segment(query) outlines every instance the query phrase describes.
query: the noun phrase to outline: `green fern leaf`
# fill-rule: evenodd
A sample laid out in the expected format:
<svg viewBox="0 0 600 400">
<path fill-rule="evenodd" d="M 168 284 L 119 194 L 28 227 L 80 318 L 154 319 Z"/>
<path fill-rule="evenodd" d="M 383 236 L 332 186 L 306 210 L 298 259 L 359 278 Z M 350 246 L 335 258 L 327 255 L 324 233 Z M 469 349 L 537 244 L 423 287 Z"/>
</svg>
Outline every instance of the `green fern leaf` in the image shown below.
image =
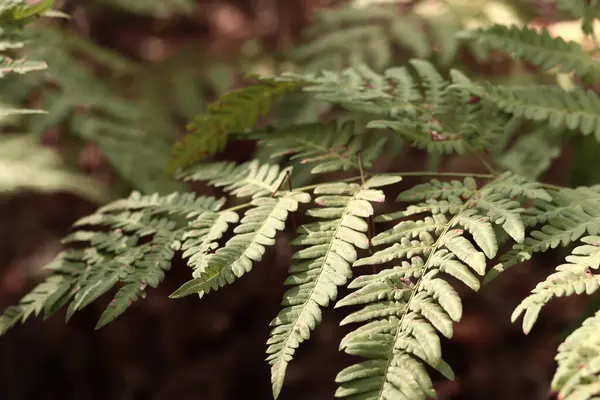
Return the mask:
<svg viewBox="0 0 600 400">
<path fill-rule="evenodd" d="M 171 161 L 167 167 L 167 172 L 171 174 L 176 172 L 180 168 L 188 166 L 199 161 L 208 155 L 213 154 L 223 149 L 227 141 L 228 133 L 241 132 L 254 126 L 260 116 L 268 113 L 279 98 L 285 94 L 299 89 L 299 85 L 295 83 L 284 83 L 263 79 L 260 84 L 237 90 L 224 95 L 215 103 L 208 107 L 207 114 L 197 118 L 188 125 L 189 135 L 173 147 L 173 153 Z"/>
<path fill-rule="evenodd" d="M 595 292 L 600 286 L 600 275 L 596 275 L 591 271 L 600 268 L 600 236 L 588 236 L 581 239 L 584 245 L 575 248 L 571 254 L 565 258 L 568 263 L 560 265 L 556 268 L 557 272 L 549 276 L 545 281 L 538 284 L 530 296 L 523 300 L 513 313 L 511 318 L 513 322 L 524 312 L 523 329 L 526 334 L 530 331 L 534 324 L 542 307 L 554 298 L 585 293 L 589 295 Z"/>
<path fill-rule="evenodd" d="M 579 131 L 585 135 L 594 134 L 595 139 L 600 140 L 600 98 L 593 91 L 586 91 L 580 88 L 575 88 L 570 91 L 566 91 L 554 86 L 508 87 L 486 84 L 477 86 L 464 86 L 474 94 L 494 104 L 500 109 L 515 116 L 525 118 L 533 121 L 546 122 L 553 128 L 566 128 Z"/>
<path fill-rule="evenodd" d="M 0 318 L 0 335 L 2 335 L 19 322 L 24 322 L 32 315 L 37 316 L 43 311 L 47 311 L 72 287 L 72 280 L 69 276 L 53 275 L 44 282 L 38 285 L 29 293 L 22 298 L 19 305 L 8 307 Z"/>
<path fill-rule="evenodd" d="M 20 320 L 24 321 L 32 314 L 38 315 L 43 309 L 47 318 L 70 301 L 67 311 L 67 321 L 77 311 L 82 309 L 118 284 L 123 284 L 98 321 L 97 328 L 101 328 L 119 316 L 140 298 L 145 296 L 147 287 L 157 287 L 164 278 L 165 271 L 169 269 L 174 252 L 180 250 L 184 233 L 191 229 L 182 216 L 194 216 L 218 211 L 225 202 L 212 197 L 196 197 L 192 194 L 180 195 L 176 193 L 169 196 L 150 195 L 144 196 L 134 192 L 129 198 L 118 200 L 101 208 L 95 213 L 81 219 L 74 224 L 75 231 L 64 239 L 64 244 L 77 246 L 77 250 L 72 249 L 63 251 L 48 267 L 53 273 L 30 294 L 25 296 L 18 305 L 8 309 L 0 319 L 2 333 Z"/>
<path fill-rule="evenodd" d="M 207 261 L 207 254 L 215 251 L 218 247 L 218 241 L 228 229 L 230 224 L 236 223 L 240 220 L 237 213 L 230 211 L 225 211 L 218 213 L 212 212 L 204 212 L 197 217 L 196 220 L 190 223 L 190 228 L 183 236 L 184 242 L 182 246 L 183 254 L 183 258 L 189 258 L 188 265 L 194 269 L 193 277 L 197 277 L 206 271 Z"/>
<path fill-rule="evenodd" d="M 321 308 L 326 307 L 337 298 L 337 287 L 344 285 L 351 276 L 350 266 L 357 258 L 357 249 L 366 249 L 370 245 L 366 233 L 369 226 L 364 219 L 373 215 L 373 208 L 368 201 L 383 202 L 385 198 L 383 192 L 353 184 L 337 183 L 318 186 L 314 191 L 317 196 L 315 203 L 323 208 L 311 209 L 306 214 L 324 220 L 301 226 L 298 230 L 300 236 L 292 243 L 309 246 L 296 252 L 292 258 L 296 260 L 291 267 L 285 284 L 294 286 L 286 291 L 282 303 L 284 307 L 276 318 L 271 322 L 272 330 L 268 341 L 267 358 L 271 366 L 272 387 L 275 398 L 279 396 L 283 383 L 287 367 L 299 345 L 310 337 L 310 333 L 321 321 Z M 397 182 L 399 177 L 374 177 L 366 184 L 379 187 Z"/>
<path fill-rule="evenodd" d="M 481 276 L 485 274 L 486 260 L 496 256 L 498 244 L 491 222 L 497 223 L 518 240 L 523 240 L 524 226 L 521 218 L 525 211 L 519 202 L 510 199 L 516 182 L 525 180 L 507 173 L 478 188 L 474 179 L 468 178 L 463 181 L 442 182 L 435 180 L 399 194 L 400 201 L 417 201 L 427 199 L 427 203 L 407 208 L 403 216 L 429 213 L 433 215 L 418 221 L 403 221 L 373 238 L 373 245 L 386 247 L 354 263 L 355 267 L 400 261 L 401 264 L 375 274 L 358 277 L 348 286 L 357 290 L 339 301 L 336 306 L 363 305 L 362 309 L 351 314 L 342 323 L 363 322 L 362 326 L 347 335 L 340 346 L 349 354 L 360 356 L 369 360 L 350 367 L 339 373 L 336 381 L 341 385 L 335 395 L 339 397 L 374 399 L 435 397 L 435 392 L 423 364 L 436 368 L 450 379 L 454 378 L 450 368 L 442 359 L 440 341 L 435 330 L 447 337 L 453 337 L 452 323 L 460 320 L 462 313 L 461 301 L 457 293 L 446 281 L 441 273 L 453 276 L 474 290 L 478 290 L 481 284 L 474 273 Z M 517 193 L 521 197 L 550 198 L 537 184 L 525 183 L 526 188 Z M 468 230 L 473 240 L 464 237 L 464 230 Z"/>
<path fill-rule="evenodd" d="M 600 361 L 600 338 L 598 334 L 600 330 L 600 311 L 590 317 L 559 346 L 556 358 L 558 368 L 552 380 L 552 390 L 558 393 L 558 398 L 569 400 L 593 400 L 600 392 L 600 388 L 598 384 L 600 377 L 598 365 Z"/>
<path fill-rule="evenodd" d="M 178 298 L 197 293 L 201 297 L 211 291 L 215 291 L 245 274 L 251 270 L 253 262 L 261 261 L 266 246 L 274 245 L 276 232 L 283 230 L 289 213 L 297 210 L 298 204 L 310 201 L 310 196 L 305 193 L 290 192 L 274 198 L 266 197 L 259 197 L 252 200 L 253 208 L 247 211 L 240 224 L 234 230 L 235 236 L 228 241 L 223 247 L 207 257 L 203 271 L 199 271 L 198 277 L 187 282 L 174 292 L 170 297 Z"/>
<path fill-rule="evenodd" d="M 392 129 L 406 138 L 416 147 L 439 153 L 464 152 L 471 148 L 489 148 L 502 134 L 500 127 L 504 125 L 506 119 L 489 103 L 471 104 L 470 97 L 464 89 L 457 89 L 462 86 L 473 86 L 466 77 L 457 71 L 451 71 L 452 81 L 445 81 L 429 62 L 422 60 L 411 60 L 411 64 L 423 82 L 424 95 L 421 95 L 417 81 L 406 68 L 390 68 L 380 75 L 365 66 L 347 69 L 338 74 L 325 71 L 320 75 L 307 75 L 287 73 L 275 78 L 265 78 L 278 81 L 302 84 L 304 91 L 314 93 L 317 99 L 340 105 L 351 112 L 366 114 L 370 119 L 366 128 Z"/>
<path fill-rule="evenodd" d="M 567 41 L 560 37 L 552 38 L 546 29 L 539 32 L 528 27 L 494 25 L 485 29 L 478 29 L 469 33 L 469 37 L 485 47 L 494 50 L 503 50 L 510 54 L 513 58 L 527 61 L 547 70 L 555 68 L 562 72 L 573 73 L 578 76 L 593 80 L 600 78 L 600 65 L 575 42 Z"/>
</svg>

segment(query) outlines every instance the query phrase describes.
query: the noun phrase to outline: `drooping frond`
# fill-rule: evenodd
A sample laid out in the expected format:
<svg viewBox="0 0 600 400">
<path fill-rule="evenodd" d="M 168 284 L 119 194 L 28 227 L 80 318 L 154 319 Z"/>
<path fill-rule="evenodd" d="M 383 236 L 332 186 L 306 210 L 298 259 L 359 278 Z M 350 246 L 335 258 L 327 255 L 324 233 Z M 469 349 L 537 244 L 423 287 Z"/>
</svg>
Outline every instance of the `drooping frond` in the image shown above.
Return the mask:
<svg viewBox="0 0 600 400">
<path fill-rule="evenodd" d="M 312 174 L 331 172 L 340 170 L 359 169 L 358 153 L 360 153 L 363 167 L 370 168 L 373 162 L 381 153 L 387 137 L 377 137 L 376 135 L 355 133 L 354 124 L 351 120 L 341 124 L 334 122 L 326 125 L 319 123 L 295 125 L 277 129 L 271 129 L 251 135 L 255 138 L 259 139 L 261 144 L 271 151 L 271 156 L 276 157 L 284 155 L 291 155 L 291 159 L 299 159 L 302 164 L 309 164 L 316 165 L 311 169 Z"/>
<path fill-rule="evenodd" d="M 181 141 L 174 145 L 172 158 L 166 170 L 170 173 L 174 173 L 180 168 L 186 167 L 202 159 L 208 155 L 213 154 L 223 149 L 230 133 L 241 132 L 254 127 L 259 117 L 269 112 L 277 100 L 284 94 L 298 90 L 299 84 L 291 82 L 287 83 L 264 79 L 260 84 L 230 92 L 221 97 L 217 102 L 210 105 L 205 115 L 198 117 L 188 125 L 189 134 Z"/>
<path fill-rule="evenodd" d="M 299 203 L 307 203 L 311 199 L 307 193 L 295 192 L 287 192 L 274 197 L 258 197 L 253 199 L 251 203 L 253 207 L 246 212 L 239 225 L 233 231 L 235 235 L 225 245 L 209 255 L 202 262 L 202 267 L 194 269 L 195 278 L 187 282 L 174 292 L 170 297 L 177 298 L 197 293 L 201 297 L 211 291 L 215 291 L 250 271 L 254 262 L 259 262 L 264 255 L 265 247 L 274 245 L 276 233 L 284 229 L 288 214 L 296 211 Z"/>
<path fill-rule="evenodd" d="M 560 265 L 556 268 L 557 272 L 549 276 L 544 282 L 540 282 L 528 297 L 522 301 L 514 311 L 511 318 L 513 322 L 524 312 L 523 325 L 523 331 L 528 334 L 538 317 L 541 308 L 554 298 L 585 293 L 589 295 L 595 292 L 600 286 L 600 275 L 593 272 L 600 267 L 600 236 L 586 236 L 580 240 L 586 245 L 576 247 L 570 255 L 566 257 L 567 263 Z"/>
<path fill-rule="evenodd" d="M 558 393 L 558 398 L 566 400 L 592 400 L 597 398 L 600 393 L 600 372 L 598 366 L 600 362 L 600 311 L 590 317 L 559 346 L 556 358 L 558 366 L 552 381 L 552 390 Z"/>
<path fill-rule="evenodd" d="M 498 242 L 492 223 L 498 224 L 516 241 L 523 241 L 523 209 L 516 200 L 511 200 L 513 183 L 524 179 L 510 174 L 506 174 L 478 188 L 474 179 L 467 178 L 462 182 L 443 182 L 435 181 L 417 186 L 399 196 L 401 201 L 427 199 L 425 203 L 410 206 L 402 213 L 406 216 L 428 213 L 432 215 L 418 221 L 401 221 L 394 227 L 376 236 L 372 244 L 384 247 L 371 256 L 358 260 L 353 266 L 362 266 L 394 262 L 394 266 L 381 272 L 356 278 L 349 287 L 357 290 L 340 301 L 336 306 L 363 305 L 362 309 L 350 314 L 342 323 L 363 323 L 360 327 L 348 334 L 340 346 L 349 354 L 368 359 L 340 372 L 336 379 L 340 386 L 335 396 L 346 398 L 377 399 L 397 398 L 418 399 L 436 396 L 425 365 L 435 368 L 448 378 L 453 379 L 452 369 L 442 360 L 440 340 L 435 330 L 447 337 L 453 337 L 453 323 L 460 320 L 462 312 L 461 300 L 456 292 L 446 281 L 441 273 L 451 275 L 475 291 L 481 285 L 475 274 L 484 275 L 486 268 L 486 260 L 497 256 Z M 548 198 L 547 194 L 535 184 L 529 184 L 529 188 L 520 192 L 516 198 Z"/>
<path fill-rule="evenodd" d="M 294 262 L 290 268 L 288 277 L 284 284 L 293 286 L 285 292 L 282 303 L 284 307 L 271 323 L 273 327 L 268 341 L 267 358 L 271 366 L 271 378 L 274 397 L 278 397 L 282 387 L 288 364 L 292 359 L 296 350 L 302 342 L 309 339 L 311 333 L 321 321 L 321 308 L 326 307 L 337 298 L 337 286 L 345 285 L 352 274 L 350 267 L 357 258 L 357 249 L 368 249 L 369 241 L 367 236 L 368 224 L 364 219 L 373 215 L 373 208 L 369 201 L 384 202 L 385 196 L 383 192 L 372 188 L 394 183 L 401 179 L 387 176 L 385 180 L 375 177 L 363 186 L 345 183 L 324 184 L 313 190 L 318 197 L 313 201 L 321 207 L 308 210 L 307 215 L 320 219 L 320 221 L 301 226 L 298 230 L 299 235 L 292 244 L 308 246 L 294 253 Z"/>
<path fill-rule="evenodd" d="M 486 48 L 494 50 L 503 50 L 516 59 L 527 61 L 547 70 L 555 68 L 562 72 L 571 72 L 578 76 L 593 80 L 597 80 L 600 76 L 600 64 L 588 54 L 576 42 L 566 41 L 560 37 L 553 38 L 544 27 L 540 32 L 528 27 L 523 27 L 499 25 L 495 25 L 485 29 L 479 29 L 469 32 L 468 37 Z"/>
<path fill-rule="evenodd" d="M 147 287 L 157 287 L 164 278 L 165 271 L 169 269 L 174 252 L 180 249 L 183 236 L 188 226 L 184 215 L 191 213 L 217 212 L 225 201 L 209 197 L 196 197 L 192 194 L 180 195 L 176 193 L 168 196 L 144 196 L 134 192 L 130 197 L 104 206 L 95 213 L 77 221 L 74 226 L 76 230 L 63 241 L 77 248 L 64 250 L 48 267 L 53 273 L 30 294 L 25 296 L 17 306 L 10 307 L 0 319 L 0 333 L 4 332 L 19 321 L 23 321 L 33 314 L 37 315 L 43 310 L 47 318 L 68 302 L 67 319 L 115 286 L 120 286 L 114 298 L 98 321 L 97 328 L 103 327 L 123 313 L 131 305 L 145 294 Z"/>
<path fill-rule="evenodd" d="M 569 91 L 553 86 L 519 86 L 515 87 L 501 86 L 493 86 L 489 84 L 469 85 L 465 86 L 474 94 L 494 104 L 500 109 L 515 116 L 522 117 L 533 121 L 546 122 L 553 128 L 567 128 L 580 131 L 585 135 L 594 134 L 595 139 L 600 140 L 600 97 L 592 91 L 576 87 Z"/>
<path fill-rule="evenodd" d="M 469 148 L 481 149 L 490 147 L 493 140 L 502 135 L 500 127 L 505 123 L 505 118 L 492 106 L 471 101 L 471 97 L 463 90 L 457 90 L 456 85 L 471 86 L 470 81 L 461 73 L 455 70 L 451 71 L 451 81 L 444 78 L 431 63 L 423 60 L 412 60 L 411 64 L 419 78 L 417 80 L 406 67 L 390 68 L 380 75 L 365 66 L 347 69 L 338 74 L 326 71 L 319 75 L 307 75 L 286 73 L 274 79 L 279 81 L 303 84 L 303 91 L 314 93 L 317 99 L 340 105 L 350 111 L 372 116 L 367 128 L 385 128 L 393 130 L 407 139 L 416 147 L 435 152 L 447 153 L 456 152 L 463 153 Z"/>
</svg>

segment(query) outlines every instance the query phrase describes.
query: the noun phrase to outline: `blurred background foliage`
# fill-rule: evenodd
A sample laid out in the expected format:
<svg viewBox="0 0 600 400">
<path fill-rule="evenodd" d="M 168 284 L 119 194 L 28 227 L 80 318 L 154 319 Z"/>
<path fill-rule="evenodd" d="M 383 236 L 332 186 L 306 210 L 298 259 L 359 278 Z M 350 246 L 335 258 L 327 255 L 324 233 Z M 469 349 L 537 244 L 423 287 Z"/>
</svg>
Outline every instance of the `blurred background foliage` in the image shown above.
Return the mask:
<svg viewBox="0 0 600 400">
<path fill-rule="evenodd" d="M 45 273 L 40 268 L 60 250 L 60 240 L 72 222 L 109 199 L 137 190 L 148 193 L 184 190 L 186 186 L 163 178 L 173 143 L 185 134 L 187 124 L 223 92 L 246 85 L 245 75 L 258 72 L 337 70 L 364 63 L 377 71 L 406 63 L 412 57 L 428 58 L 443 70 L 458 68 L 469 75 L 503 83 L 528 83 L 554 80 L 569 86 L 568 74 L 540 74 L 530 65 L 513 61 L 502 52 L 487 52 L 476 44 L 461 39 L 460 31 L 493 23 L 544 26 L 553 34 L 592 47 L 580 30 L 581 21 L 572 20 L 551 0 L 351 0 L 57 0 L 54 7 L 71 17 L 42 19 L 24 30 L 24 49 L 2 46 L 12 56 L 45 61 L 47 68 L 0 80 L 0 238 L 0 308 L 14 301 Z M 183 267 L 125 316 L 100 332 L 92 332 L 94 318 L 103 304 L 92 305 L 66 325 L 59 316 L 43 324 L 33 320 L 0 340 L 0 397 L 4 399 L 266 399 L 270 397 L 269 370 L 263 356 L 269 321 L 277 310 L 290 253 L 285 246 L 278 246 L 257 271 L 236 284 L 236 290 L 219 292 L 199 302 L 196 298 L 174 301 L 166 298 L 183 280 Z M 546 399 L 556 345 L 572 324 L 580 321 L 581 304 L 576 299 L 553 303 L 530 337 L 522 337 L 518 326 L 510 325 L 510 313 L 534 284 L 548 274 L 547 260 L 562 260 L 563 254 L 551 253 L 526 266 L 509 271 L 483 294 L 466 294 L 465 314 L 445 352 L 457 372 L 457 381 L 440 383 L 437 389 L 441 399 Z M 502 163 L 521 166 L 520 174 L 537 177 L 551 161 L 555 161 L 544 180 L 561 184 L 584 185 L 600 183 L 600 172 L 587 166 L 598 160 L 597 146 L 589 146 L 590 137 L 581 137 L 559 154 L 563 136 L 560 132 L 532 131 L 518 125 L 505 140 L 515 142 L 510 151 L 497 155 Z M 286 399 L 332 399 L 334 375 L 348 360 L 334 348 L 344 333 L 335 317 L 325 318 L 311 342 L 300 351 L 288 374 Z M 404 149 L 401 140 L 393 137 L 387 163 L 398 170 L 430 168 L 479 172 L 479 162 L 468 157 L 435 157 Z M 275 124 L 329 119 L 336 111 L 297 95 L 281 103 L 272 117 Z M 240 161 L 249 159 L 255 150 L 252 140 L 228 144 L 222 158 Z M 47 114 L 14 113 L 14 107 L 45 110 Z M 308 171 L 300 165 L 294 179 L 305 180 Z M 14 58 L 3 57 L 3 68 Z"/>
</svg>

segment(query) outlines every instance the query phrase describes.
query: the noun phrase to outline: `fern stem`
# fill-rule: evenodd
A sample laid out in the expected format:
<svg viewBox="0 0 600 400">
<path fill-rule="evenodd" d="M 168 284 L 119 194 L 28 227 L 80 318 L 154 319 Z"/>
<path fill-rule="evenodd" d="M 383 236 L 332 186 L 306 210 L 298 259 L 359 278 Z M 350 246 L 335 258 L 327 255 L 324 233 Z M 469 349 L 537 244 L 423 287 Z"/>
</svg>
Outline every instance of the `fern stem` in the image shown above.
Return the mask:
<svg viewBox="0 0 600 400">
<path fill-rule="evenodd" d="M 491 174 L 496 175 L 496 176 L 501 174 L 496 170 L 496 169 L 492 167 L 492 165 L 485 160 L 478 151 L 475 150 L 470 144 L 465 141 L 464 143 L 465 145 L 476 157 L 484 166 Z"/>
<path fill-rule="evenodd" d="M 565 187 L 557 185 L 545 183 L 541 183 L 540 181 L 540 185 L 545 188 L 548 189 L 558 191 L 563 190 Z"/>
</svg>

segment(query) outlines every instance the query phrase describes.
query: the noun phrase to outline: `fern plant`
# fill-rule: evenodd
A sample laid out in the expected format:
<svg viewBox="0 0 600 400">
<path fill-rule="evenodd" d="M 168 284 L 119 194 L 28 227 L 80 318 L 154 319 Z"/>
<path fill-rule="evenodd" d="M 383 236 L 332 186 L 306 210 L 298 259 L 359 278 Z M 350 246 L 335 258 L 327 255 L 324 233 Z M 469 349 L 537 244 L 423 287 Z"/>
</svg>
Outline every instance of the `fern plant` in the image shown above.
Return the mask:
<svg viewBox="0 0 600 400">
<path fill-rule="evenodd" d="M 66 169 L 57 153 L 47 148 L 42 147 L 35 135 L 29 135 L 4 133 L 0 137 L 0 196 L 12 194 L 22 190 L 32 190 L 44 192 L 65 190 L 97 202 L 105 201 L 106 196 L 98 184 L 82 175 Z M 0 80 L 6 81 L 18 74 L 23 75 L 45 70 L 48 64 L 44 61 L 23 57 L 19 53 L 30 39 L 28 33 L 24 31 L 24 26 L 40 15 L 52 15 L 51 9 L 52 1 L 43 1 L 28 5 L 25 1 L 5 1 L 0 4 L 0 19 L 3 20 L 0 33 Z M 9 107 L 6 103 L 0 107 L 0 126 L 7 131 L 22 122 L 22 118 L 29 115 L 39 118 L 45 111 L 39 110 Z"/>
<path fill-rule="evenodd" d="M 455 283 L 479 292 L 502 272 L 553 248 L 575 245 L 567 259 L 515 309 L 513 321 L 523 315 L 523 331 L 529 333 L 543 307 L 554 298 L 597 291 L 600 247 L 600 186 L 563 187 L 540 181 L 565 142 L 580 134 L 600 139 L 600 96 L 575 79 L 571 89 L 554 84 L 515 87 L 477 80 L 456 68 L 445 73 L 430 61 L 414 58 L 406 64 L 378 72 L 362 64 L 339 71 L 298 72 L 255 77 L 255 85 L 226 94 L 190 125 L 193 132 L 176 145 L 168 172 L 183 182 L 203 182 L 224 196 L 197 196 L 193 193 L 148 194 L 136 193 L 103 206 L 96 213 L 78 220 L 64 241 L 65 250 L 48 266 L 51 275 L 0 317 L 0 334 L 34 314 L 49 317 L 66 305 L 66 319 L 117 286 L 118 290 L 97 323 L 97 329 L 110 323 L 164 279 L 175 253 L 180 253 L 190 268 L 190 279 L 170 296 L 207 295 L 244 278 L 264 256 L 283 230 L 293 228 L 292 255 L 280 312 L 273 318 L 266 351 L 274 398 L 284 393 L 286 371 L 297 351 L 321 322 L 324 307 L 352 308 L 340 323 L 356 326 L 341 340 L 340 349 L 361 359 L 338 373 L 336 397 L 352 399 L 422 399 L 436 397 L 432 369 L 453 380 L 455 372 L 443 358 L 441 336 L 452 339 L 454 323 L 461 321 L 463 306 Z M 598 70 L 592 56 L 573 43 L 524 27 L 493 26 L 459 35 L 489 50 L 500 49 L 543 70 L 560 69 L 583 79 L 595 79 Z M 598 314 L 589 318 L 558 348 L 558 368 L 551 387 L 563 399 L 594 399 L 600 392 L 598 366 Z M 400 137 L 408 144 L 427 153 L 477 157 L 487 173 L 436 171 L 377 171 L 378 163 L 386 157 L 391 137 Z M 342 109 L 329 123 L 315 122 L 256 128 L 258 117 L 269 114 L 277 100 L 294 92 Z M 246 162 L 210 160 L 230 140 L 255 139 L 257 146 L 280 161 L 270 164 L 251 157 Z M 293 187 L 294 164 L 307 164 L 318 183 Z M 400 192 L 394 203 L 385 199 L 404 177 L 426 177 L 430 179 Z M 533 163 L 531 155 L 543 145 L 550 150 Z M 354 11 L 342 15 L 350 22 L 359 17 Z M 380 213 L 382 203 L 396 211 Z M 584 33 L 594 32 L 584 22 Z M 596 15 L 583 12 L 592 21 Z"/>
</svg>

